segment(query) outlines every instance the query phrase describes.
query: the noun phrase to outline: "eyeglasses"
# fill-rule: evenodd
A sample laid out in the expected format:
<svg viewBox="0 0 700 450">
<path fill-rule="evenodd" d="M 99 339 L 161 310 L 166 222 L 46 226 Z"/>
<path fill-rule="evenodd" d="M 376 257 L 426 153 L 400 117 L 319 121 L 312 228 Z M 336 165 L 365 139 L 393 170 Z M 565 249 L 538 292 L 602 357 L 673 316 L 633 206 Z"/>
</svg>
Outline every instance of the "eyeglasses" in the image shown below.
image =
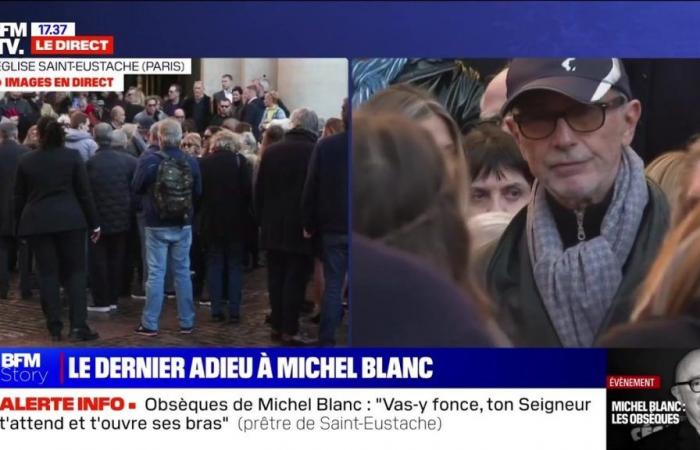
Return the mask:
<svg viewBox="0 0 700 450">
<path fill-rule="evenodd" d="M 514 120 L 517 124 L 520 131 L 527 139 L 536 140 L 544 139 L 550 136 L 555 132 L 559 118 L 563 118 L 567 124 L 573 131 L 580 132 L 592 132 L 601 128 L 605 123 L 607 111 L 623 105 L 626 101 L 625 97 L 621 96 L 606 102 L 598 102 L 590 104 L 578 104 L 560 113 L 547 113 L 514 111 L 513 116 Z"/>
<path fill-rule="evenodd" d="M 675 383 L 674 386 L 683 385 L 688 385 L 692 392 L 696 393 L 700 393 L 700 378 L 695 378 L 688 381 Z"/>
</svg>

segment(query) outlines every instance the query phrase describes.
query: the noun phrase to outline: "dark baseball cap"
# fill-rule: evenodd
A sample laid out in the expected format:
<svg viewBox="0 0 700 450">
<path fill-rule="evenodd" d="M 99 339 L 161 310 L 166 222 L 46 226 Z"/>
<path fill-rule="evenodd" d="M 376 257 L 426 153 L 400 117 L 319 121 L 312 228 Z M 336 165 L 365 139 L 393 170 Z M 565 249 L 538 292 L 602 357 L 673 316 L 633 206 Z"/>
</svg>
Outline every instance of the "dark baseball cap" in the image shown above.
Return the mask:
<svg viewBox="0 0 700 450">
<path fill-rule="evenodd" d="M 526 92 L 537 90 L 546 90 L 560 93 L 582 103 L 592 103 L 598 101 L 612 88 L 624 94 L 628 99 L 632 98 L 628 77 L 620 60 L 616 58 L 598 59 L 568 58 L 552 59 L 522 58 L 513 60 L 509 67 L 506 80 L 507 92 L 507 100 L 502 110 L 503 114 L 507 113 L 513 106 L 516 99 Z"/>
</svg>

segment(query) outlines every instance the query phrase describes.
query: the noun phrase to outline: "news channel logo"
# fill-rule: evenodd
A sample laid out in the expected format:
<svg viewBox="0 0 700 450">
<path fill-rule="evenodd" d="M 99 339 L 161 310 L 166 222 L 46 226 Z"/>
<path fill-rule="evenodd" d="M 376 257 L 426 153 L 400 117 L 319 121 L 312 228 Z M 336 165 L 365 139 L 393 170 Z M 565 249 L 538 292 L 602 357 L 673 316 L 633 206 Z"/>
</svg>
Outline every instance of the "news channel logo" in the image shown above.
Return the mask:
<svg viewBox="0 0 700 450">
<path fill-rule="evenodd" d="M 47 381 L 49 370 L 42 370 L 42 358 L 40 353 L 12 352 L 0 353 L 0 383 L 17 384 L 21 384 L 44 385 Z"/>
</svg>

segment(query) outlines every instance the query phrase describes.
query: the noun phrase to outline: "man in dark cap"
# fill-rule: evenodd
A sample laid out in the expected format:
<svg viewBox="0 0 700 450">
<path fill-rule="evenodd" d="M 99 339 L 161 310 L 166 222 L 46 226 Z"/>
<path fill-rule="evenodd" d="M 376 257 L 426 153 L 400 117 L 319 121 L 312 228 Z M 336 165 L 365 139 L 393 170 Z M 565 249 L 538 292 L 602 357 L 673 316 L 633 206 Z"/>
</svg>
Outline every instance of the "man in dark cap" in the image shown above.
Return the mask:
<svg viewBox="0 0 700 450">
<path fill-rule="evenodd" d="M 634 290 L 644 278 L 668 225 L 668 205 L 662 192 L 645 179 L 643 162 L 630 146 L 641 111 L 641 103 L 633 98 L 623 66 L 618 59 L 514 59 L 506 78 L 507 100 L 502 111 L 505 121 L 536 179 L 530 204 L 516 215 L 499 242 L 487 272 L 487 285 L 497 304 L 500 322 L 517 345 L 588 347 L 611 325 L 628 320 Z"/>
</svg>

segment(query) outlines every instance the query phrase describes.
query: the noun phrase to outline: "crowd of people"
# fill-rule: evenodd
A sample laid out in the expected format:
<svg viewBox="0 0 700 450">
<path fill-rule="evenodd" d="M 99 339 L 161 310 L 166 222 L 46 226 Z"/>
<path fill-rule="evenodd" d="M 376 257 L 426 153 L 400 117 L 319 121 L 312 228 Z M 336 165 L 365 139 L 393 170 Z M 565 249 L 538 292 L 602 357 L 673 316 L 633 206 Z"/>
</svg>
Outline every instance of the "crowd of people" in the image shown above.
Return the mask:
<svg viewBox="0 0 700 450">
<path fill-rule="evenodd" d="M 689 136 L 686 148 L 670 149 L 647 166 L 631 146 L 643 106 L 631 90 L 625 70 L 619 59 L 522 59 L 514 59 L 488 83 L 481 100 L 481 120 L 463 133 L 443 107 L 429 92 L 398 83 L 374 95 L 357 109 L 353 117 L 353 230 L 357 244 L 353 258 L 353 344 L 369 345 L 592 347 L 694 347 L 700 344 L 699 288 L 700 154 L 697 136 Z M 383 261 L 383 272 L 377 271 L 376 259 Z"/>
<path fill-rule="evenodd" d="M 348 170 L 347 107 L 343 106 L 342 119 L 330 118 L 323 123 L 312 109 L 303 107 L 289 111 L 264 77 L 242 88 L 234 85 L 232 75 L 222 75 L 221 90 L 208 97 L 200 80 L 194 82 L 192 95 L 184 96 L 180 85 L 170 85 L 165 98 L 145 94 L 136 86 L 123 93 L 7 93 L 0 103 L 0 300 L 9 297 L 11 270 L 19 271 L 19 298 L 32 299 L 34 284 L 29 274 L 35 264 L 42 307 L 50 337 L 55 341 L 63 340 L 64 301 L 68 304 L 69 338 L 86 342 L 100 337 L 87 323 L 87 313 L 114 314 L 124 296 L 145 300 L 137 335 L 158 336 L 163 302 L 168 295 L 176 298 L 180 334 L 191 334 L 195 328 L 195 303 L 211 306 L 211 321 L 240 324 L 245 272 L 263 267 L 262 249 L 267 265 L 271 339 L 283 345 L 334 345 L 342 318 L 347 264 L 347 174 Z M 299 334 L 299 317 L 311 282 L 320 331 L 318 337 Z"/>
</svg>

